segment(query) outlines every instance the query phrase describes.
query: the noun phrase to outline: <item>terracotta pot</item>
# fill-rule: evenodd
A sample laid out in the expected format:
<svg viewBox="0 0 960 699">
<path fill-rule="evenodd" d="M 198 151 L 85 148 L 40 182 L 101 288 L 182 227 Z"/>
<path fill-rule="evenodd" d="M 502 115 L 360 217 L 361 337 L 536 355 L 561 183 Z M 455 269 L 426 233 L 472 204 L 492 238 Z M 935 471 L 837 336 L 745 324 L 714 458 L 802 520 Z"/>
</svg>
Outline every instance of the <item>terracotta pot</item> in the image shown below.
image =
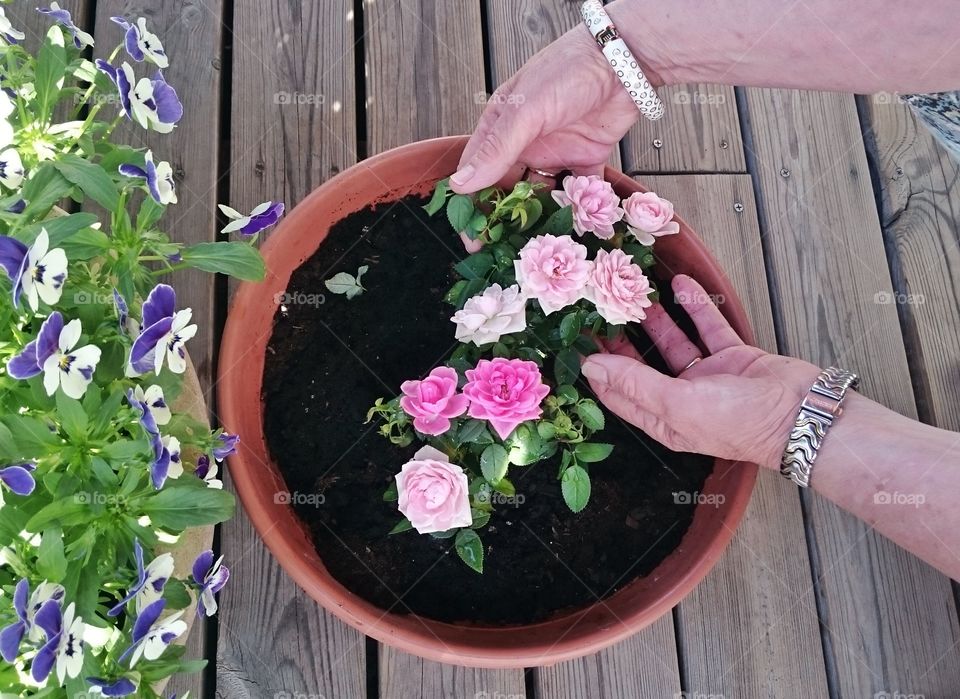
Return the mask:
<svg viewBox="0 0 960 699">
<path fill-rule="evenodd" d="M 279 296 L 284 292 L 292 272 L 319 248 L 332 225 L 344 216 L 376 202 L 393 200 L 411 193 L 428 193 L 437 180 L 454 172 L 466 137 L 447 137 L 407 145 L 366 160 L 320 186 L 293 210 L 263 247 L 268 273 L 264 283 L 240 285 L 229 313 L 219 361 L 219 413 L 228 431 L 242 434 L 239 450 L 229 461 L 231 475 L 242 502 L 261 537 L 282 566 L 306 592 L 346 623 L 382 642 L 432 660 L 479 667 L 512 668 L 543 665 L 590 654 L 631 635 L 671 610 L 710 570 L 724 550 L 747 505 L 758 468 L 719 460 L 701 492 L 723 505 L 698 507 L 680 546 L 649 575 L 630 584 L 599 604 L 531 625 L 500 628 L 443 623 L 416 616 L 388 613 L 348 591 L 328 573 L 305 528 L 290 505 L 274 503 L 274 493 L 288 489 L 268 451 L 263 430 L 261 392 L 265 353 Z M 657 251 L 669 273 L 687 273 L 700 281 L 709 293 L 724 297 L 723 313 L 747 342 L 754 336 L 732 286 L 695 233 L 681 220 L 681 234 L 658 240 Z M 626 175 L 608 168 L 605 175 L 622 197 L 644 189 Z"/>
</svg>

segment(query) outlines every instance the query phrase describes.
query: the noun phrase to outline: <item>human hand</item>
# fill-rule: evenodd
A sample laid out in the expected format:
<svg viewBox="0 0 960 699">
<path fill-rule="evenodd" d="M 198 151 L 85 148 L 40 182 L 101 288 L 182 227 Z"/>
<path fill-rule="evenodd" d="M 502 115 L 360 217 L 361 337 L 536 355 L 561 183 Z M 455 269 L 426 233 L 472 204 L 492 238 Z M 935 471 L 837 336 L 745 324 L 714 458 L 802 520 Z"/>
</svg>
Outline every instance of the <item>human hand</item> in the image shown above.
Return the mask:
<svg viewBox="0 0 960 699">
<path fill-rule="evenodd" d="M 694 452 L 777 469 L 802 400 L 819 373 L 819 368 L 802 360 L 770 354 L 758 348 L 745 345 L 696 280 L 680 274 L 671 281 L 675 297 L 692 320 L 709 355 L 702 358 L 701 350 L 693 343 L 658 304 L 649 309 L 643 326 L 676 378 L 665 375 L 647 365 L 626 338 L 585 360 L 582 370 L 600 401 L 610 410 L 674 451 Z"/>
<path fill-rule="evenodd" d="M 579 25 L 539 52 L 494 93 L 462 155 L 458 170 L 450 179 L 452 189 L 460 193 L 471 193 L 506 179 L 519 180 L 527 166 L 553 173 L 568 169 L 580 175 L 602 174 L 603 166 L 613 149 L 640 114 L 584 25 Z"/>
</svg>

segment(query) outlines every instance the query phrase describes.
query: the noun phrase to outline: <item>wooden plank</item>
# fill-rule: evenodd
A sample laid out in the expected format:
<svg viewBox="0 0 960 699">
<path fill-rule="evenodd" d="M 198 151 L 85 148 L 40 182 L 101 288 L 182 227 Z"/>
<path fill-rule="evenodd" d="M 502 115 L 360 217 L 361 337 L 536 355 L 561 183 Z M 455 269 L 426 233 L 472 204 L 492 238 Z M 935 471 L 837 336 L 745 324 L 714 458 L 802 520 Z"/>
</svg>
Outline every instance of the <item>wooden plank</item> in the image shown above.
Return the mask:
<svg viewBox="0 0 960 699">
<path fill-rule="evenodd" d="M 521 699 L 526 696 L 523 673 L 519 671 L 503 670 L 487 670 L 461 667 L 424 660 L 409 654 L 392 651 L 388 646 L 380 645 L 380 699 L 414 699 L 431 698 L 456 699 L 465 698 L 488 699 Z"/>
<path fill-rule="evenodd" d="M 480 115 L 485 87 L 480 5 L 464 0 L 435 3 L 424 0 L 405 0 L 399 3 L 366 2 L 364 19 L 366 64 L 371 67 L 366 81 L 367 127 L 371 154 L 421 139 L 470 132 Z M 450 666 L 424 660 L 381 645 L 380 654 L 379 690 L 382 697 L 417 696 L 482 696 L 481 692 L 523 696 L 523 671 L 493 671 Z"/>
<path fill-rule="evenodd" d="M 693 695 L 742 697 L 799 696 L 827 696 L 828 692 L 800 502 L 794 487 L 776 473 L 761 472 L 751 502 L 728 550 L 705 580 L 679 605 L 678 632 L 684 671 L 684 688 Z M 677 204 L 678 213 L 699 233 L 731 280 L 750 317 L 759 348 L 777 352 L 752 183 L 749 175 L 681 175 L 677 176 L 645 176 L 637 179 Z"/>
<path fill-rule="evenodd" d="M 917 415 L 895 306 L 875 302 L 876 295 L 893 293 L 854 100 L 850 95 L 774 90 L 745 90 L 747 147 L 755 179 L 767 267 L 782 352 L 826 366 L 834 363 L 856 369 L 863 376 L 863 393 L 909 416 Z M 841 696 L 870 696 L 878 692 L 900 692 L 949 697 L 960 684 L 960 634 L 949 580 L 821 497 L 807 492 L 804 497 L 827 665 L 832 671 L 831 689 Z"/>
<path fill-rule="evenodd" d="M 943 428 L 960 431 L 960 351 L 960 166 L 936 141 L 927 129 L 917 122 L 907 106 L 884 95 L 860 98 L 861 114 L 867 136 L 868 152 L 879 189 L 880 217 L 892 272 L 895 296 L 880 299 L 892 303 L 899 312 L 920 415 L 923 420 Z"/>
<path fill-rule="evenodd" d="M 486 0 L 488 27 L 487 45 L 490 58 L 491 81 L 494 88 L 504 82 L 517 72 L 529 58 L 571 29 L 582 23 L 576 4 L 561 0 Z M 608 161 L 609 166 L 621 169 L 620 149 L 615 149 Z"/>
<path fill-rule="evenodd" d="M 672 617 L 668 614 L 640 632 L 611 647 L 593 655 L 547 667 L 535 669 L 533 674 L 537 699 L 619 699 L 623 697 L 679 697 L 681 689 L 676 645 Z"/>
<path fill-rule="evenodd" d="M 4 6 L 4 11 L 14 28 L 21 31 L 26 35 L 23 44 L 27 50 L 34 54 L 54 21 L 50 18 L 35 11 L 37 7 L 46 7 L 46 4 L 23 1 Z M 89 0 L 64 0 L 59 3 L 61 8 L 69 11 L 75 24 L 88 32 L 92 34 L 92 10 L 93 2 Z"/>
<path fill-rule="evenodd" d="M 324 180 L 352 164 L 356 158 L 355 66 L 352 1 L 344 0 L 316 3 L 235 1 L 232 34 L 232 109 L 230 125 L 230 204 L 245 212 L 267 199 L 282 199 L 290 209 Z M 366 685 L 366 658 L 364 636 L 327 613 L 290 580 L 267 550 L 243 511 L 221 528 L 221 549 L 238 585 L 229 585 L 222 594 L 217 655 L 217 696 L 232 697 L 311 696 L 363 697 Z"/>
<path fill-rule="evenodd" d="M 631 162 L 630 173 L 687 172 L 746 172 L 746 167 L 734 91 L 732 87 L 701 84 L 686 84 L 660 88 L 658 92 L 666 107 L 664 117 L 654 123 L 642 117 L 623 139 L 624 159 Z"/>
</svg>

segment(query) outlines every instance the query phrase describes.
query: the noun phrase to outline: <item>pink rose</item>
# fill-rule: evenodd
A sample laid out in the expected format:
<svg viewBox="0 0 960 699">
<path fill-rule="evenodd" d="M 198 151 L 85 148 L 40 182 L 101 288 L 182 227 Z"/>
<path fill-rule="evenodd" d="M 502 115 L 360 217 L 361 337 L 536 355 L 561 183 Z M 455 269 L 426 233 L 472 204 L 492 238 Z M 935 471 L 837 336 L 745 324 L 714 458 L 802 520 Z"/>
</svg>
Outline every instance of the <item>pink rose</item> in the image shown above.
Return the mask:
<svg viewBox="0 0 960 699">
<path fill-rule="evenodd" d="M 465 343 L 473 342 L 478 346 L 499 341 L 502 335 L 523 331 L 526 327 L 526 299 L 516 284 L 504 289 L 498 284 L 492 284 L 481 294 L 476 295 L 467 300 L 463 308 L 450 319 L 457 325 L 455 338 Z"/>
<path fill-rule="evenodd" d="M 467 382 L 462 391 L 470 400 L 469 417 L 487 420 L 502 439 L 506 439 L 519 424 L 540 417 L 542 411 L 539 405 L 549 392 L 549 387 L 542 383 L 539 367 L 534 362 L 517 359 L 496 358 L 492 360 L 480 360 L 475 369 L 466 371 Z"/>
<path fill-rule="evenodd" d="M 461 467 L 451 463 L 446 455 L 431 446 L 425 446 L 416 452 L 413 459 L 402 466 L 401 471 L 395 476 L 398 493 L 398 509 L 420 534 L 439 532 L 471 525 L 472 519 L 468 489 L 468 478 Z"/>
<path fill-rule="evenodd" d="M 561 207 L 572 206 L 574 230 L 580 235 L 592 231 L 600 239 L 610 239 L 614 233 L 613 225 L 622 219 L 624 212 L 619 206 L 620 200 L 609 183 L 598 176 L 566 176 L 563 181 L 563 190 L 552 191 L 553 198 Z"/>
<path fill-rule="evenodd" d="M 644 245 L 653 245 L 656 237 L 679 233 L 680 228 L 678 223 L 672 220 L 674 213 L 674 208 L 672 202 L 659 196 L 654 192 L 636 192 L 623 201 L 624 217 L 630 231 L 639 242 Z"/>
<path fill-rule="evenodd" d="M 569 236 L 540 235 L 529 240 L 520 252 L 515 264 L 516 278 L 525 296 L 537 299 L 545 314 L 549 314 L 573 303 L 583 297 L 583 290 L 592 265 L 586 260 L 587 248 L 576 242 Z"/>
<path fill-rule="evenodd" d="M 468 405 L 468 397 L 457 393 L 458 378 L 456 371 L 450 367 L 442 366 L 433 369 L 426 379 L 406 381 L 401 385 L 400 407 L 409 415 L 414 418 L 414 427 L 422 433 L 429 435 L 441 435 L 450 428 L 450 419 L 461 416 L 466 410 Z"/>
<path fill-rule="evenodd" d="M 617 325 L 642 321 L 646 316 L 644 309 L 652 305 L 649 295 L 652 290 L 649 281 L 639 266 L 632 263 L 632 257 L 618 248 L 608 252 L 600 249 L 595 259 L 593 268 L 588 284 L 586 297 L 594 303 L 599 314 L 609 323 Z"/>
</svg>

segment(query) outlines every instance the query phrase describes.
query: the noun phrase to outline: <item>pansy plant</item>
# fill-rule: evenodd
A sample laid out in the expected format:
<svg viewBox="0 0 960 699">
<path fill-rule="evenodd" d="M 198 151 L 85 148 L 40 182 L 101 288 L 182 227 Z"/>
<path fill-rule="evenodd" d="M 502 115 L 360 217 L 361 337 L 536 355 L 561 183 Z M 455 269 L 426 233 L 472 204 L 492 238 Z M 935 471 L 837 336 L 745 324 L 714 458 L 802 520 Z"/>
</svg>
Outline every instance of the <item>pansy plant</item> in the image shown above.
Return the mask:
<svg viewBox="0 0 960 699">
<path fill-rule="evenodd" d="M 600 177 L 566 177 L 556 191 L 523 181 L 508 192 L 490 188 L 471 196 L 451 193 L 446 180 L 440 181 L 425 208 L 432 215 L 444 210 L 453 229 L 480 247 L 455 266 L 460 278 L 444 297 L 453 308 L 451 333 L 461 343 L 446 361 L 423 377 L 403 382 L 399 398 L 377 400 L 367 417 L 381 419 L 380 432 L 396 445 L 425 444 L 401 469 L 383 499 L 396 503 L 402 518 L 391 534 L 413 529 L 451 543 L 462 560 L 479 573 L 483 570 L 485 550 L 478 532 L 493 518 L 496 504 L 521 505 L 517 495 L 527 466 L 555 468 L 563 501 L 576 514 L 588 506 L 591 490 L 590 467 L 610 456 L 614 447 L 597 439 L 607 419 L 596 401 L 576 386 L 582 357 L 598 351 L 600 343 L 618 338 L 628 323 L 642 321 L 657 295 L 646 271 L 655 263 L 652 245 L 658 237 L 680 232 L 670 202 L 652 193 L 634 194 L 624 200 Z"/>
<path fill-rule="evenodd" d="M 94 41 L 65 9 L 53 2 L 38 9 L 51 23 L 36 55 L 19 44 L 24 35 L 0 12 L 0 398 L 0 696 L 156 696 L 155 683 L 177 672 L 199 670 L 205 661 L 185 660 L 183 647 L 172 642 L 184 633 L 191 603 L 200 615 L 211 615 L 230 572 L 211 551 L 181 570 L 168 549 L 189 529 L 224 521 L 234 512 L 234 499 L 218 479 L 218 464 L 237 448 L 239 436 L 209 429 L 175 407 L 189 364 L 188 349 L 198 329 L 190 309 L 181 306 L 173 287 L 158 279 L 185 267 L 257 281 L 264 276 L 263 261 L 250 240 L 279 219 L 284 205 L 272 201 L 236 218 L 236 240 L 188 244 L 161 224 L 167 206 L 177 203 L 176 176 L 160 145 L 149 151 L 115 142 L 113 132 L 122 121 L 165 134 L 178 126 L 184 110 L 176 91 L 160 72 L 171 60 L 144 18 L 116 18 L 103 38 L 116 44 L 96 64 L 83 57 Z M 76 205 L 64 212 L 56 204 L 72 200 Z"/>
</svg>

